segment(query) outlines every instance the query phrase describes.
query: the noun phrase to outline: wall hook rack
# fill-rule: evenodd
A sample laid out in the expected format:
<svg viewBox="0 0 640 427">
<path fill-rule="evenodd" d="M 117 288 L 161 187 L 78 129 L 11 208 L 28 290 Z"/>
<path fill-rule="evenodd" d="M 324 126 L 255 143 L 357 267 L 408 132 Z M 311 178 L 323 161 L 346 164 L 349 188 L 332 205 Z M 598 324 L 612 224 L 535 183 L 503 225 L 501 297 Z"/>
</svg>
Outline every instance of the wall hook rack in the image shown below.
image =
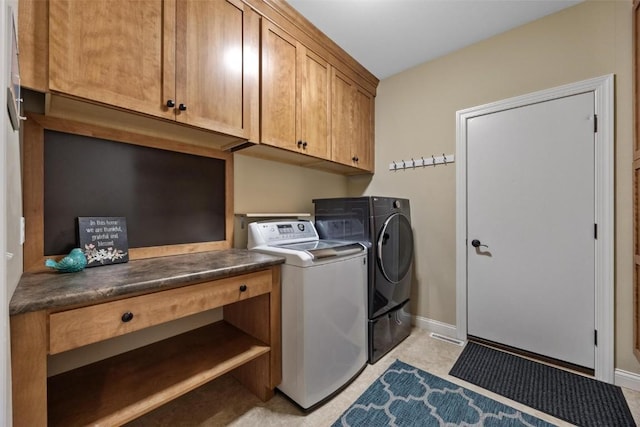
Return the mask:
<svg viewBox="0 0 640 427">
<path fill-rule="evenodd" d="M 389 165 L 389 170 L 395 171 L 409 169 L 409 168 L 414 169 L 418 167 L 424 167 L 440 165 L 441 164 L 446 166 L 451 163 L 454 163 L 455 159 L 454 154 L 445 155 L 443 152 L 442 156 L 437 156 L 431 155 L 426 158 L 422 156 L 418 159 L 410 158 L 410 160 L 406 161 L 402 159 L 398 161 L 392 161 Z"/>
</svg>

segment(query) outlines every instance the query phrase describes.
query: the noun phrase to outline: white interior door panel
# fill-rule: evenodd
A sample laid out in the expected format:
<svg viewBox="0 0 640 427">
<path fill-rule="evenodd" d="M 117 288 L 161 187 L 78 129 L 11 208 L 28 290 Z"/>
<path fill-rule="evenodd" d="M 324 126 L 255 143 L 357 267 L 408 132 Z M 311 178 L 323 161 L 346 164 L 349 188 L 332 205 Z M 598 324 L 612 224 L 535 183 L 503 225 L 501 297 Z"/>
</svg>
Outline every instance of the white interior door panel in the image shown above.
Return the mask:
<svg viewBox="0 0 640 427">
<path fill-rule="evenodd" d="M 595 350 L 594 336 L 595 322 L 595 256 L 594 93 L 579 94 L 471 118 L 467 130 L 467 334 L 589 368 L 594 368 Z M 488 247 L 472 247 L 473 239 Z"/>
</svg>

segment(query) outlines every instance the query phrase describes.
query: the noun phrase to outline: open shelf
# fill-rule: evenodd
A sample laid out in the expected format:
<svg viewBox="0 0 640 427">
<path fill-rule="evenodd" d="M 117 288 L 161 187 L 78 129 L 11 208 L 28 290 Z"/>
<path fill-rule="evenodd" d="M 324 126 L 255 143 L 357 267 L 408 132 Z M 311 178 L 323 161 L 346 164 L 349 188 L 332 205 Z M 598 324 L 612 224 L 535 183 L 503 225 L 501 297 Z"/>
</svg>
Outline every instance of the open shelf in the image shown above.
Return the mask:
<svg viewBox="0 0 640 427">
<path fill-rule="evenodd" d="M 51 426 L 88 425 L 120 425 L 136 418 L 183 394 L 252 360 L 270 351 L 270 346 L 248 335 L 224 321 L 220 321 L 159 342 L 48 378 L 48 421 Z"/>
</svg>

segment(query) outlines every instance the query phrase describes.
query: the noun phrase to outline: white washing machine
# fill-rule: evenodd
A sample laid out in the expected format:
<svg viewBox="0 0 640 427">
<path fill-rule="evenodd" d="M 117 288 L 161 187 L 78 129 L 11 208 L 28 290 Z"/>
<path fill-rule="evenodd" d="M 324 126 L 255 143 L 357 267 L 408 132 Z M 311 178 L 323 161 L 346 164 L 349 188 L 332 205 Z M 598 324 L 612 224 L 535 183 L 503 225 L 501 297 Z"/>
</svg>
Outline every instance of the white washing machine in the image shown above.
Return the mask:
<svg viewBox="0 0 640 427">
<path fill-rule="evenodd" d="M 325 402 L 352 381 L 364 368 L 367 362 L 367 248 L 359 243 L 325 240 L 320 240 L 313 224 L 308 220 L 250 222 L 248 233 L 248 249 L 287 258 L 282 267 L 282 382 L 277 388 L 304 409 L 308 410 Z"/>
</svg>

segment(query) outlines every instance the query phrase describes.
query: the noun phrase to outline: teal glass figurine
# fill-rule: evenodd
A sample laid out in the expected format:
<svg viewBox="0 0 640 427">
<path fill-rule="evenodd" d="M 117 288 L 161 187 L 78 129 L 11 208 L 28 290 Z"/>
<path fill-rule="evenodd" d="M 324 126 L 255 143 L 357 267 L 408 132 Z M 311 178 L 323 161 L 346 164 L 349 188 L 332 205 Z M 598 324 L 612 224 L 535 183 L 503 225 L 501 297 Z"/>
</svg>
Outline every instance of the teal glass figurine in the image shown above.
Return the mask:
<svg viewBox="0 0 640 427">
<path fill-rule="evenodd" d="M 44 266 L 52 268 L 60 272 L 64 273 L 77 272 L 82 270 L 86 267 L 87 263 L 86 257 L 80 248 L 74 248 L 70 253 L 58 262 L 51 259 L 47 259 Z"/>
</svg>

